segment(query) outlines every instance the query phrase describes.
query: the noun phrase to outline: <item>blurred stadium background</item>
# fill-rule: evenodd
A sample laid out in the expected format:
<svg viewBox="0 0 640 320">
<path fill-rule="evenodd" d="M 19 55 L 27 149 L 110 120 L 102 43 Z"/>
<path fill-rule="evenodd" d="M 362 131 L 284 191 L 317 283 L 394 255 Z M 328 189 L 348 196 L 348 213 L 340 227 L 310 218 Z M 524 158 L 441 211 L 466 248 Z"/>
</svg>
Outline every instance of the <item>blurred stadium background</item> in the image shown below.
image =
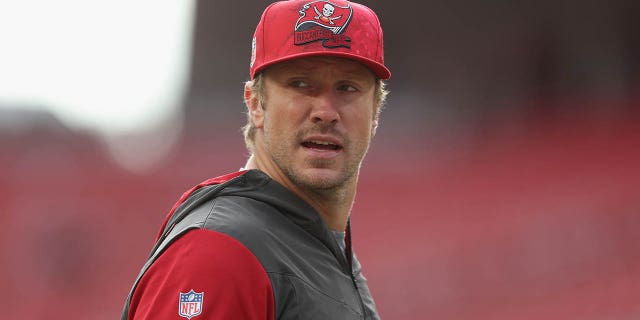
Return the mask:
<svg viewBox="0 0 640 320">
<path fill-rule="evenodd" d="M 376 139 L 362 169 L 361 184 L 353 214 L 354 242 L 383 319 L 496 320 L 531 319 L 640 320 L 640 97 L 640 2 L 620 0 L 602 1 L 465 1 L 461 0 L 397 1 L 364 1 L 379 13 L 385 32 L 387 62 L 392 70 L 391 93 Z M 193 8 L 185 86 L 174 112 L 149 128 L 109 136 L 70 126 L 44 108 L 24 108 L 24 102 L 0 99 L 0 278 L 2 319 L 117 319 L 128 291 L 147 254 L 163 217 L 182 192 L 204 179 L 237 170 L 247 158 L 239 128 L 243 125 L 242 84 L 248 78 L 249 43 L 260 13 L 269 1 L 196 1 Z M 140 25 L 155 16 L 153 3 L 133 16 Z M 126 55 L 146 46 L 144 36 L 134 46 L 117 48 Z M 91 51 L 97 67 L 110 53 Z M 0 42 L 0 60 L 9 48 Z M 108 97 L 110 88 L 94 88 Z M 120 9 L 127 12 L 130 2 L 123 2 Z M 148 37 L 163 38 L 151 29 Z M 121 71 L 122 81 L 128 78 L 127 70 Z"/>
</svg>

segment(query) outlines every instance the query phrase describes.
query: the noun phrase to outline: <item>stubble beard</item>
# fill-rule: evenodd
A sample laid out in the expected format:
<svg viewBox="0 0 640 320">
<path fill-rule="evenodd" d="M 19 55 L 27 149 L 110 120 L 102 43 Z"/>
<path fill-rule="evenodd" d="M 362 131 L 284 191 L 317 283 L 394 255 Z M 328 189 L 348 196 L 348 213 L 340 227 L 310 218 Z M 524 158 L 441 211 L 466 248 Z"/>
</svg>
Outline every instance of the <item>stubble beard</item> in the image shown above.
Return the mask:
<svg viewBox="0 0 640 320">
<path fill-rule="evenodd" d="M 271 143 L 270 139 L 266 139 L 267 145 L 267 149 L 271 151 L 271 157 L 280 170 L 290 181 L 303 191 L 330 199 L 340 198 L 347 187 L 356 181 L 359 171 L 361 163 L 368 149 L 366 146 L 356 145 L 356 150 L 362 150 L 360 155 L 354 158 L 347 159 L 347 161 L 342 168 L 338 168 L 339 173 L 331 177 L 323 176 L 319 174 L 302 172 L 306 168 L 316 168 L 318 169 L 334 167 L 336 160 L 332 159 L 326 160 L 312 159 L 300 164 L 296 164 L 291 160 L 290 151 L 300 148 L 300 144 L 304 137 L 312 133 L 331 133 L 335 135 L 340 135 L 330 126 L 323 126 L 319 125 L 308 129 L 301 130 L 291 139 L 284 139 L 275 144 Z M 343 140 L 345 150 L 351 145 L 349 139 L 340 134 Z M 265 135 L 270 134 L 265 131 Z"/>
</svg>

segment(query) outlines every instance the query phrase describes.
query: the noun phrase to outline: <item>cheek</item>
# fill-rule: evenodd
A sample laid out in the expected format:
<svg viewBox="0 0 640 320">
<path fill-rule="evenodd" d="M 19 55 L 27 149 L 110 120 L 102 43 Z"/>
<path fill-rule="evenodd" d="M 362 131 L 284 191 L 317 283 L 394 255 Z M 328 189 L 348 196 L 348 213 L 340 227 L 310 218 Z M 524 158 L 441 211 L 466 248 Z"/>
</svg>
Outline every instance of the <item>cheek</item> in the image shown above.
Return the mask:
<svg viewBox="0 0 640 320">
<path fill-rule="evenodd" d="M 353 125 L 357 127 L 359 132 L 365 132 L 370 133 L 373 128 L 375 127 L 376 121 L 373 114 L 370 110 L 365 108 L 361 108 L 352 115 Z"/>
<path fill-rule="evenodd" d="M 307 118 L 304 109 L 301 105 L 293 103 L 283 103 L 276 107 L 274 106 L 271 111 L 270 118 L 273 127 L 277 126 L 283 130 L 289 130 L 297 127 L 301 125 Z"/>
<path fill-rule="evenodd" d="M 348 132 L 348 134 L 351 138 L 353 142 L 366 148 L 372 137 L 374 128 L 372 121 L 369 117 L 359 117 L 359 118 L 346 128 Z"/>
<path fill-rule="evenodd" d="M 286 138 L 287 133 L 291 131 L 293 126 L 291 116 L 283 107 L 277 110 L 275 108 L 271 108 L 266 110 L 264 118 L 264 126 L 265 134 L 270 135 L 273 139 L 280 140 Z"/>
</svg>

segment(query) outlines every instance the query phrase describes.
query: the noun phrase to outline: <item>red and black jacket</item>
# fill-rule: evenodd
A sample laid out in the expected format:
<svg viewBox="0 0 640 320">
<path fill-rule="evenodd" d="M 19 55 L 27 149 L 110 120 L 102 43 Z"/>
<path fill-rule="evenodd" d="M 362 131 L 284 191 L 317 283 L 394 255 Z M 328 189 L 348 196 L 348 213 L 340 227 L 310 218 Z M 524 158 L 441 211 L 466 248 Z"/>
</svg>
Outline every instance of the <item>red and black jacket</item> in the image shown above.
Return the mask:
<svg viewBox="0 0 640 320">
<path fill-rule="evenodd" d="M 126 301 L 122 319 L 312 319 L 379 319 L 365 279 L 359 271 L 359 264 L 352 253 L 348 235 L 346 255 L 342 251 L 331 232 L 319 215 L 311 206 L 260 171 L 250 170 L 208 180 L 187 192 L 174 207 L 165 222 L 150 256 L 140 273 Z"/>
</svg>

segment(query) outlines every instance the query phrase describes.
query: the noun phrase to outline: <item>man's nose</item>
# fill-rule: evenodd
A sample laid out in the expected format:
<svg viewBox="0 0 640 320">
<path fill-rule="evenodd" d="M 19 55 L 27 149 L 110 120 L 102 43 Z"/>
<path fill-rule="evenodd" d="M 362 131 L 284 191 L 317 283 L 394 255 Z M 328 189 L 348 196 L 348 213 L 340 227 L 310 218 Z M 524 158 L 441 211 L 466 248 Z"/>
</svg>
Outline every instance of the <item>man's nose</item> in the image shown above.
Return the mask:
<svg viewBox="0 0 640 320">
<path fill-rule="evenodd" d="M 312 109 L 310 114 L 310 118 L 313 123 L 337 123 L 340 119 L 340 115 L 337 108 L 337 102 L 334 95 L 330 92 L 325 92 L 314 97 Z"/>
</svg>

